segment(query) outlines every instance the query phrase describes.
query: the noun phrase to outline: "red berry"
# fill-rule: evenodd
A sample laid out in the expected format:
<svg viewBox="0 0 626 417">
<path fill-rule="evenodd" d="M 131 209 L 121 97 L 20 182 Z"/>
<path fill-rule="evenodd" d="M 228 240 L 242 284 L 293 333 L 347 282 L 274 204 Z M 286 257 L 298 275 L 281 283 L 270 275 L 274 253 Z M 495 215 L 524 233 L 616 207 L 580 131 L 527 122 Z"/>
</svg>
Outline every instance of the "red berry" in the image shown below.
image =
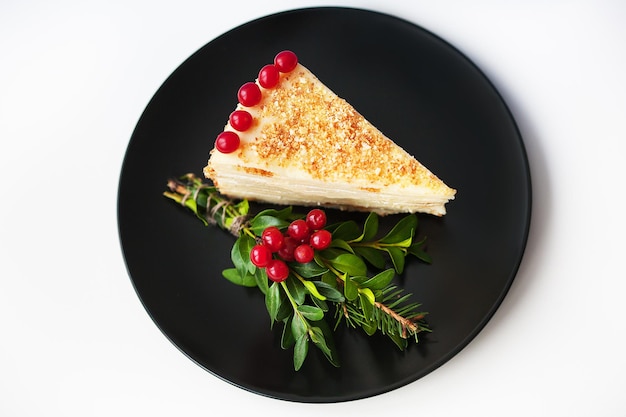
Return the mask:
<svg viewBox="0 0 626 417">
<path fill-rule="evenodd" d="M 272 254 L 268 247 L 264 245 L 258 244 L 251 249 L 250 253 L 250 257 L 251 261 L 255 266 L 260 267 L 266 267 L 272 258 Z"/>
<path fill-rule="evenodd" d="M 294 258 L 297 262 L 302 263 L 307 263 L 312 261 L 314 257 L 314 249 L 308 244 L 300 244 L 294 251 Z"/>
<path fill-rule="evenodd" d="M 283 281 L 288 277 L 289 273 L 289 269 L 287 265 L 282 260 L 276 259 L 271 259 L 266 268 L 266 272 L 269 278 L 270 279 L 275 282 L 279 282 Z"/>
<path fill-rule="evenodd" d="M 238 92 L 238 99 L 241 104 L 246 107 L 250 107 L 256 105 L 261 101 L 262 95 L 259 87 L 256 83 L 252 82 L 248 82 L 241 86 Z"/>
<path fill-rule="evenodd" d="M 287 234 L 298 241 L 303 241 L 309 237 L 310 231 L 309 227 L 304 219 L 297 219 L 290 223 L 287 230 Z"/>
<path fill-rule="evenodd" d="M 294 252 L 296 248 L 300 242 L 293 238 L 289 236 L 284 236 L 284 244 L 282 248 L 278 251 L 278 255 L 285 261 L 290 262 L 295 260 L 294 256 Z"/>
<path fill-rule="evenodd" d="M 263 67 L 259 72 L 258 81 L 260 85 L 264 88 L 269 89 L 275 87 L 278 83 L 280 74 L 278 69 L 275 65 L 269 64 Z"/>
<path fill-rule="evenodd" d="M 231 153 L 235 151 L 239 147 L 240 141 L 239 136 L 235 132 L 229 131 L 224 131 L 218 135 L 215 142 L 215 146 L 217 150 L 223 153 Z"/>
<path fill-rule="evenodd" d="M 322 229 L 313 233 L 310 238 L 310 244 L 314 249 L 321 250 L 328 248 L 332 240 L 332 236 L 330 232 L 326 230 Z"/>
<path fill-rule="evenodd" d="M 324 211 L 320 209 L 313 209 L 306 215 L 306 222 L 311 230 L 318 230 L 323 228 L 326 224 L 327 220 L 326 215 Z"/>
<path fill-rule="evenodd" d="M 298 58 L 297 58 L 296 54 L 289 50 L 285 50 L 277 54 L 274 60 L 274 64 L 280 72 L 285 73 L 292 71 L 296 66 L 298 62 Z"/>
<path fill-rule="evenodd" d="M 262 234 L 261 239 L 264 245 L 273 253 L 278 252 L 284 246 L 285 242 L 283 235 L 277 227 L 271 226 L 264 230 Z"/>
<path fill-rule="evenodd" d="M 235 130 L 243 132 L 250 128 L 253 119 L 251 115 L 247 111 L 241 110 L 237 110 L 230 114 L 229 119 L 230 124 Z"/>
</svg>

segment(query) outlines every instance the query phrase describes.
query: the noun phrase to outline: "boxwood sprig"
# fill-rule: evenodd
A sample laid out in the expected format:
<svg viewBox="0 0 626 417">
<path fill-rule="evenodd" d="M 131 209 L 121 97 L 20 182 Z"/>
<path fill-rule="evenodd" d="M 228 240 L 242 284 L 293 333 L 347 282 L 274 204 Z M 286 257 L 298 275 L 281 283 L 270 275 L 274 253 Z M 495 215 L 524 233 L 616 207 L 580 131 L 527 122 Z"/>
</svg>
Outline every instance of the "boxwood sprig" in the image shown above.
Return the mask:
<svg viewBox="0 0 626 417">
<path fill-rule="evenodd" d="M 351 328 L 359 327 L 368 335 L 379 333 L 387 336 L 402 350 L 407 348 L 410 339 L 418 341 L 418 334 L 431 331 L 425 319 L 427 313 L 422 311 L 419 303 L 412 301 L 413 296 L 394 284 L 394 278 L 403 273 L 408 255 L 430 264 L 431 258 L 425 251 L 426 238 L 416 239 L 418 219 L 414 214 L 404 216 L 388 232 L 381 235 L 379 228 L 379 216 L 370 212 L 362 225 L 350 220 L 324 226 L 332 237 L 329 247 L 315 251 L 312 261 L 302 263 L 291 260 L 287 261 L 288 277 L 278 282 L 269 278 L 266 269 L 255 265 L 250 258 L 251 249 L 261 242 L 262 232 L 271 226 L 285 232 L 293 221 L 305 218 L 304 214 L 294 212 L 292 206 L 277 209 L 269 208 L 252 215 L 247 200 L 234 202 L 220 195 L 217 189 L 191 173 L 170 181 L 164 195 L 187 208 L 206 225 L 215 225 L 236 237 L 231 250 L 232 267 L 222 271 L 223 277 L 239 286 L 258 288 L 264 296 L 271 329 L 277 324 L 282 324 L 281 345 L 282 349 L 293 349 L 294 370 L 299 370 L 307 357 L 310 343 L 317 347 L 333 366 L 341 366 L 334 340 L 333 333 L 343 321 Z M 333 317 L 334 327 L 328 324 L 329 317 Z"/>
</svg>

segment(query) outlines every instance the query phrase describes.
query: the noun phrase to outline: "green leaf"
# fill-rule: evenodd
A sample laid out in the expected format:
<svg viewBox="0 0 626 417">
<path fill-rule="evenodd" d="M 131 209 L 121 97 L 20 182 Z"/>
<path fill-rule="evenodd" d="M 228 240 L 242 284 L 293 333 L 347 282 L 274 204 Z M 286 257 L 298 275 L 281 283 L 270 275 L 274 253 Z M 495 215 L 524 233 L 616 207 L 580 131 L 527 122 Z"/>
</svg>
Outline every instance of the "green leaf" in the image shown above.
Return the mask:
<svg viewBox="0 0 626 417">
<path fill-rule="evenodd" d="M 251 221 L 255 221 L 258 217 L 267 216 L 275 217 L 281 219 L 286 220 L 290 218 L 292 214 L 293 206 L 288 206 L 280 210 L 277 210 L 272 208 L 263 210 L 256 214 Z"/>
<path fill-rule="evenodd" d="M 326 260 L 333 259 L 341 255 L 346 253 L 346 251 L 332 247 L 329 247 L 329 248 L 316 252 L 316 259 L 321 259 Z"/>
<path fill-rule="evenodd" d="M 322 350 L 327 349 L 327 347 L 324 339 L 325 339 L 324 335 L 322 331 L 319 327 L 313 326 L 309 329 L 309 336 L 311 341 L 316 344 L 320 344 L 320 346 L 323 346 Z"/>
<path fill-rule="evenodd" d="M 368 295 L 363 292 L 359 292 L 359 296 L 361 307 L 361 309 L 366 320 L 369 322 L 374 320 L 374 301 L 370 300 Z M 370 292 L 371 294 L 371 289 Z M 373 297 L 373 292 L 372 295 Z"/>
<path fill-rule="evenodd" d="M 326 300 L 326 297 L 319 292 L 317 288 L 313 282 L 307 280 L 303 280 L 302 283 L 314 300 L 318 300 L 322 301 Z"/>
<path fill-rule="evenodd" d="M 329 271 L 323 274 L 321 278 L 321 281 L 327 285 L 335 289 L 337 288 L 337 279 L 335 275 L 332 271 L 329 270 Z M 318 288 L 319 290 L 319 285 Z"/>
<path fill-rule="evenodd" d="M 358 289 L 359 293 L 359 297 L 360 297 L 362 302 L 365 301 L 365 303 L 361 305 L 364 307 L 365 305 L 374 306 L 376 299 L 376 298 L 373 292 L 370 288 L 360 288 Z"/>
<path fill-rule="evenodd" d="M 344 287 L 344 294 L 346 299 L 350 301 L 354 301 L 358 296 L 358 287 L 356 283 L 348 276 L 346 276 Z"/>
<path fill-rule="evenodd" d="M 413 243 L 408 249 L 408 253 L 412 254 L 422 261 L 426 263 L 432 263 L 432 259 L 430 255 L 425 252 L 426 238 L 424 237 L 421 241 Z"/>
<path fill-rule="evenodd" d="M 371 212 L 366 219 L 365 224 L 364 222 L 363 232 L 361 236 L 357 241 L 363 241 L 365 242 L 373 240 L 378 232 L 379 223 L 377 213 Z"/>
<path fill-rule="evenodd" d="M 330 246 L 329 247 L 337 249 L 340 249 L 350 253 L 354 253 L 353 249 L 345 240 L 341 239 L 333 239 Z"/>
<path fill-rule="evenodd" d="M 370 278 L 367 276 L 351 276 L 351 280 L 355 282 L 360 288 L 361 284 L 366 281 Z"/>
<path fill-rule="evenodd" d="M 346 241 L 350 241 L 356 239 L 361 235 L 360 230 L 358 224 L 351 220 L 350 221 L 346 221 L 342 223 L 332 232 L 332 236 L 333 240 L 338 239 Z"/>
<path fill-rule="evenodd" d="M 334 355 L 327 343 L 326 344 L 325 336 L 321 328 L 317 327 L 312 327 L 309 332 L 309 336 L 311 341 L 315 344 L 332 363 L 332 359 Z"/>
<path fill-rule="evenodd" d="M 392 246 L 404 248 L 408 248 L 411 246 L 412 242 L 412 237 L 410 237 L 402 241 L 397 242 L 394 244 L 392 244 Z"/>
<path fill-rule="evenodd" d="M 294 360 L 294 368 L 297 372 L 301 368 L 306 358 L 308 351 L 308 344 L 309 340 L 307 336 L 303 335 L 295 340 L 293 362 Z"/>
<path fill-rule="evenodd" d="M 355 246 L 354 249 L 355 253 L 363 258 L 374 267 L 378 269 L 383 269 L 386 263 L 385 258 L 380 250 L 371 247 L 359 246 Z"/>
<path fill-rule="evenodd" d="M 327 301 L 332 302 L 341 302 L 345 301 L 343 294 L 333 286 L 325 282 L 321 281 L 312 281 L 321 295 L 325 296 Z"/>
<path fill-rule="evenodd" d="M 250 252 L 252 248 L 256 243 L 254 239 L 246 234 L 242 234 L 235 242 L 231 250 L 231 259 L 235 267 L 240 273 L 242 276 L 248 273 L 253 274 L 255 273 L 256 268 L 250 259 Z"/>
<path fill-rule="evenodd" d="M 313 323 L 311 338 L 317 347 L 321 350 L 332 365 L 336 367 L 340 367 L 340 362 L 337 353 L 332 330 L 324 320 L 320 320 Z"/>
<path fill-rule="evenodd" d="M 192 198 L 187 198 L 189 199 L 185 200 L 185 206 L 189 208 L 197 217 L 198 215 L 197 204 L 196 200 Z"/>
<path fill-rule="evenodd" d="M 235 268 L 230 268 L 222 271 L 222 276 L 232 283 L 240 286 L 249 287 L 253 287 L 257 286 L 257 284 L 255 276 L 247 273 L 242 276 L 239 271 Z"/>
<path fill-rule="evenodd" d="M 269 288 L 269 283 L 268 278 L 266 272 L 264 268 L 256 268 L 256 271 L 254 275 L 256 285 L 264 295 L 266 294 Z"/>
<path fill-rule="evenodd" d="M 392 260 L 393 265 L 397 274 L 402 274 L 404 268 L 405 262 L 405 253 L 402 249 L 394 247 L 388 247 L 384 249 L 389 253 Z"/>
<path fill-rule="evenodd" d="M 238 212 L 240 216 L 244 216 L 248 214 L 249 212 L 249 203 L 247 199 L 244 199 L 234 205 L 235 210 Z"/>
<path fill-rule="evenodd" d="M 378 329 L 376 321 L 368 321 L 361 324 L 361 327 L 369 337 L 375 334 Z"/>
<path fill-rule="evenodd" d="M 271 324 L 272 328 L 276 319 L 283 300 L 282 294 L 280 290 L 280 284 L 275 282 L 270 286 L 265 298 L 265 304 L 271 320 Z"/>
<path fill-rule="evenodd" d="M 190 198 L 185 201 L 185 206 L 191 210 L 195 215 L 196 217 L 202 221 L 205 225 L 209 224 L 207 220 L 204 215 L 201 215 L 198 211 L 198 204 L 194 199 Z"/>
<path fill-rule="evenodd" d="M 371 278 L 361 284 L 361 287 L 369 288 L 373 290 L 378 290 L 382 289 L 387 286 L 391 282 L 395 275 L 394 269 L 387 269 L 377 274 Z"/>
<path fill-rule="evenodd" d="M 281 337 L 281 348 L 286 350 L 294 346 L 295 342 L 291 328 L 291 320 L 293 319 L 293 315 L 286 319 L 283 327 L 283 331 Z"/>
<path fill-rule="evenodd" d="M 287 302 L 286 296 L 281 292 L 281 303 L 278 310 L 276 314 L 275 320 L 278 322 L 283 321 L 289 318 L 289 317 L 293 315 L 293 308 L 290 302 Z"/>
<path fill-rule="evenodd" d="M 367 272 L 367 267 L 364 262 L 359 256 L 352 254 L 344 253 L 329 261 L 332 267 L 344 273 L 355 276 L 361 275 L 365 275 Z"/>
<path fill-rule="evenodd" d="M 273 226 L 280 228 L 284 228 L 288 226 L 289 222 L 280 218 L 267 215 L 263 216 L 257 216 L 252 220 L 250 222 L 250 228 L 256 236 L 261 236 L 262 232 L 268 227 Z"/>
<path fill-rule="evenodd" d="M 328 268 L 319 265 L 315 262 L 309 262 L 304 264 L 296 262 L 289 264 L 290 268 L 298 274 L 304 278 L 312 278 L 320 276 L 327 272 Z"/>
<path fill-rule="evenodd" d="M 300 316 L 294 315 L 294 316 L 291 322 L 291 330 L 295 339 L 297 340 L 303 336 L 307 335 L 308 324 L 306 319 Z"/>
<path fill-rule="evenodd" d="M 241 252 L 239 248 L 241 241 L 245 237 L 241 236 L 236 239 L 231 249 L 231 260 L 236 269 L 239 271 L 240 275 L 244 276 L 248 271 L 248 267 L 244 260 L 243 260 L 241 256 Z"/>
<path fill-rule="evenodd" d="M 292 275 L 286 280 L 282 282 L 287 286 L 287 288 L 291 296 L 298 305 L 300 305 L 304 303 L 307 292 L 306 288 L 301 281 Z"/>
<path fill-rule="evenodd" d="M 313 321 L 321 320 L 324 316 L 324 312 L 319 308 L 315 306 L 305 305 L 299 305 L 297 309 L 300 314 L 307 319 Z"/>
<path fill-rule="evenodd" d="M 311 297 L 311 299 L 315 305 L 321 309 L 322 311 L 327 312 L 329 311 L 329 306 L 327 302 L 326 301 L 326 297 L 320 294 L 320 296 L 324 298 L 322 299 L 321 299 L 316 296 Z"/>
<path fill-rule="evenodd" d="M 398 222 L 387 235 L 380 240 L 380 243 L 389 244 L 394 244 L 405 241 L 407 239 L 412 238 L 415 231 L 417 227 L 418 221 L 416 216 L 412 214 L 405 217 Z"/>
<path fill-rule="evenodd" d="M 211 194 L 211 190 L 204 188 L 198 192 L 197 189 L 193 192 L 197 194 L 195 199 L 196 203 L 196 205 L 202 208 L 206 208 L 206 204 L 209 199 L 209 195 Z M 202 210 L 205 212 L 206 214 L 206 210 Z M 241 201 L 245 201 L 247 200 L 243 200 Z M 199 213 L 196 214 L 199 215 Z"/>
<path fill-rule="evenodd" d="M 395 333 L 393 334 L 387 334 L 390 338 L 396 345 L 400 350 L 405 350 L 408 345 L 407 339 L 402 338 L 399 334 Z"/>
</svg>

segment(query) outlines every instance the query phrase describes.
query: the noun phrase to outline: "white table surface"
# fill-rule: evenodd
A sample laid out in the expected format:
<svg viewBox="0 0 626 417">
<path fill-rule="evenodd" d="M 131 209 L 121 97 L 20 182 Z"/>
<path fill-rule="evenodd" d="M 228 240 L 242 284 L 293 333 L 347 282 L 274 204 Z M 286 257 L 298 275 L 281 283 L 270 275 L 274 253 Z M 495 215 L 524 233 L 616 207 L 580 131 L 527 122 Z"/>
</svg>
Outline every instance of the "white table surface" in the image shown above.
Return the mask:
<svg viewBox="0 0 626 417">
<path fill-rule="evenodd" d="M 335 416 L 346 415 L 495 416 L 626 416 L 626 268 L 624 181 L 626 177 L 626 2 L 616 1 L 497 2 L 493 1 L 339 1 L 331 4 L 371 9 L 405 18 L 445 38 L 478 64 L 493 81 L 514 113 L 527 147 L 533 178 L 533 220 L 528 246 L 519 274 L 496 316 L 467 348 L 436 371 L 402 388 L 372 398 L 337 404 L 301 404 L 271 399 L 236 388 L 195 365 L 162 335 L 141 305 L 125 269 L 117 233 L 116 204 L 118 180 L 125 149 L 138 118 L 162 81 L 188 56 L 221 33 L 250 20 L 286 9 L 330 4 L 310 1 L 240 1 L 236 2 L 116 0 L 97 2 L 0 1 L 0 172 L 3 185 L 0 209 L 0 416 L 211 415 L 221 409 L 263 415 Z"/>
</svg>

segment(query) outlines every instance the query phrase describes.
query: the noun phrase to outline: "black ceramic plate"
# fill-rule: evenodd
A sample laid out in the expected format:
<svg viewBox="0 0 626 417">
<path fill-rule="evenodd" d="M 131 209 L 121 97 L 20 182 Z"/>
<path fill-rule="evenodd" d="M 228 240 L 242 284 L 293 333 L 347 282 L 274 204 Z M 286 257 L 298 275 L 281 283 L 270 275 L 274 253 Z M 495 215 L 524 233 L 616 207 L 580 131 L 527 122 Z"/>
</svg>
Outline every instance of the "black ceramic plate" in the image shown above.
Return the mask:
<svg viewBox="0 0 626 417">
<path fill-rule="evenodd" d="M 401 19 L 369 11 L 339 8 L 315 8 L 289 11 L 261 18 L 236 28 L 208 43 L 183 63 L 158 90 L 140 118 L 127 149 L 119 186 L 118 217 L 121 242 L 129 274 L 145 309 L 167 338 L 201 367 L 238 387 L 271 397 L 300 402 L 332 402 L 352 400 L 380 394 L 416 380 L 448 361 L 471 341 L 486 324 L 504 299 L 521 262 L 530 222 L 531 191 L 529 170 L 523 143 L 515 123 L 500 95 L 481 71 L 456 49 L 432 33 Z M 340 328 L 335 336 L 343 366 L 334 369 L 314 347 L 300 372 L 293 371 L 292 352 L 279 349 L 279 327 L 271 331 L 262 295 L 256 290 L 235 286 L 221 277 L 221 271 L 231 266 L 229 256 L 234 239 L 221 230 L 205 227 L 190 214 L 162 195 L 167 179 L 191 172 L 200 175 L 214 141 L 236 103 L 236 90 L 245 82 L 253 80 L 261 66 L 272 61 L 275 54 L 282 49 L 295 50 L 301 62 L 389 136 L 459 192 L 443 219 L 421 214 L 418 234 L 427 237 L 433 265 L 410 261 L 398 283 L 422 302 L 433 331 L 403 353 L 383 336 L 368 337 L 359 330 Z M 384 219 L 383 227 L 399 219 L 394 216 Z"/>
</svg>

